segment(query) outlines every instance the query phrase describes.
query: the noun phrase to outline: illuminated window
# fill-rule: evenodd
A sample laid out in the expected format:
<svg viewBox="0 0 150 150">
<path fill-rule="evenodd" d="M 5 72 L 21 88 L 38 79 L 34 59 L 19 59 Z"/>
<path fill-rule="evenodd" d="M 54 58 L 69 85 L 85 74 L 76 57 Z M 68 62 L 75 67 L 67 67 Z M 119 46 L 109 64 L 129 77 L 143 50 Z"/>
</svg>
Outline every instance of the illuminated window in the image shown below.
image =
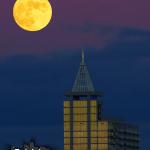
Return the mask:
<svg viewBox="0 0 150 150">
<path fill-rule="evenodd" d="M 87 143 L 87 138 L 74 138 L 73 140 L 74 144 L 80 144 L 81 143 L 82 144 Z"/>
<path fill-rule="evenodd" d="M 70 137 L 70 132 L 64 132 L 64 137 L 67 138 L 65 137 Z"/>
<path fill-rule="evenodd" d="M 64 114 L 70 114 L 70 108 L 64 108 Z"/>
<path fill-rule="evenodd" d="M 98 144 L 98 149 L 107 150 L 108 150 L 108 144 Z"/>
<path fill-rule="evenodd" d="M 64 131 L 70 131 L 70 123 L 68 122 L 64 122 Z"/>
<path fill-rule="evenodd" d="M 108 138 L 98 138 L 98 143 L 104 143 L 102 144 L 107 143 L 108 143 Z"/>
<path fill-rule="evenodd" d="M 97 141 L 97 138 L 91 138 L 91 143 L 97 143 L 98 139 Z"/>
<path fill-rule="evenodd" d="M 103 131 L 99 131 L 98 133 L 98 137 L 108 137 L 108 132 Z"/>
<path fill-rule="evenodd" d="M 97 128 L 97 122 L 91 122 L 91 130 L 95 130 L 96 132 Z"/>
<path fill-rule="evenodd" d="M 64 115 L 64 121 L 70 121 L 70 115 Z"/>
<path fill-rule="evenodd" d="M 64 144 L 70 144 L 70 138 L 64 138 Z"/>
<path fill-rule="evenodd" d="M 98 122 L 98 130 L 108 130 L 108 122 Z"/>
<path fill-rule="evenodd" d="M 95 114 L 91 114 L 90 117 L 91 121 L 97 121 L 97 115 Z"/>
<path fill-rule="evenodd" d="M 87 131 L 87 123 L 85 122 L 74 122 L 73 125 L 73 130 L 76 131 Z"/>
<path fill-rule="evenodd" d="M 83 131 L 87 131 L 87 124 L 83 123 L 81 124 L 80 122 L 80 130 Z"/>
<path fill-rule="evenodd" d="M 91 150 L 97 150 L 97 144 L 91 144 Z"/>
<path fill-rule="evenodd" d="M 87 150 L 87 144 L 81 144 L 80 149 L 81 150 Z"/>
<path fill-rule="evenodd" d="M 81 150 L 80 145 L 78 145 L 74 144 L 73 147 L 74 150 L 80 150 L 80 148 Z"/>
<path fill-rule="evenodd" d="M 73 119 L 75 120 L 73 121 L 87 121 L 87 115 L 85 114 L 82 114 L 78 115 L 74 115 Z"/>
<path fill-rule="evenodd" d="M 91 107 L 90 109 L 91 113 L 97 113 L 97 107 Z"/>
<path fill-rule="evenodd" d="M 64 101 L 64 107 L 70 107 L 70 101 Z"/>
<path fill-rule="evenodd" d="M 80 138 L 81 143 L 87 143 L 87 138 Z"/>
<path fill-rule="evenodd" d="M 76 114 L 86 114 L 87 112 L 87 108 L 82 107 L 84 108 L 80 107 L 82 108 L 75 107 L 77 108 L 73 108 L 73 113 Z"/>
<path fill-rule="evenodd" d="M 64 145 L 64 150 L 70 150 L 70 145 Z"/>
<path fill-rule="evenodd" d="M 94 100 L 90 102 L 90 105 L 93 106 L 97 106 L 97 101 Z"/>
<path fill-rule="evenodd" d="M 87 135 L 87 132 L 73 132 L 73 136 L 76 137 L 87 137 L 88 133 Z"/>
<path fill-rule="evenodd" d="M 87 107 L 87 101 L 74 101 L 73 104 L 74 107 Z"/>
<path fill-rule="evenodd" d="M 97 137 L 97 132 L 91 131 L 91 137 Z"/>
</svg>

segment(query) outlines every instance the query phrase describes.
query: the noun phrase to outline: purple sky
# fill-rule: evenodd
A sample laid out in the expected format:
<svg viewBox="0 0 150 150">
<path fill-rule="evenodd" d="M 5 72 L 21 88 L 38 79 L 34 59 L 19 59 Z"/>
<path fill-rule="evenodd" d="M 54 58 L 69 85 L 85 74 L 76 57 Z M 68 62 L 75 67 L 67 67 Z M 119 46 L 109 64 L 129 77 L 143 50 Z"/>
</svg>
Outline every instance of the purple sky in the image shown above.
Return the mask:
<svg viewBox="0 0 150 150">
<path fill-rule="evenodd" d="M 52 51 L 61 51 L 62 49 L 83 48 L 89 47 L 100 49 L 118 40 L 118 35 L 123 28 L 127 28 L 145 30 L 150 30 L 150 21 L 149 17 L 150 11 L 149 7 L 150 5 L 150 0 L 86 0 L 68 0 L 58 1 L 52 0 L 51 4 L 53 8 L 53 18 L 51 23 L 43 30 L 35 33 L 27 32 L 19 28 L 15 23 L 12 16 L 12 10 L 15 0 L 9 1 L 1 0 L 0 11 L 0 47 L 0 54 L 4 56 L 17 54 L 30 53 L 40 53 L 44 54 L 48 53 Z M 132 37 L 134 40 L 140 37 Z"/>
</svg>

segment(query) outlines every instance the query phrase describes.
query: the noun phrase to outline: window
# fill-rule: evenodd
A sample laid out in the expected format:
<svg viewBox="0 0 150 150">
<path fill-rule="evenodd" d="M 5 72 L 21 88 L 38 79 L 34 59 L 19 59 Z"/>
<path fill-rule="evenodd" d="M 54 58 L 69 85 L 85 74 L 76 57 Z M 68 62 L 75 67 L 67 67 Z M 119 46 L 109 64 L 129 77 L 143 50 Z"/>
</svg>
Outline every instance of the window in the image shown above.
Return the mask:
<svg viewBox="0 0 150 150">
<path fill-rule="evenodd" d="M 64 138 L 64 144 L 70 144 L 70 138 Z"/>
<path fill-rule="evenodd" d="M 73 117 L 74 121 L 87 121 L 87 115 L 85 114 L 81 114 L 79 115 L 74 115 Z"/>
<path fill-rule="evenodd" d="M 70 121 L 70 115 L 64 115 L 64 121 Z"/>
<path fill-rule="evenodd" d="M 97 131 L 97 122 L 91 122 L 91 130 Z"/>
<path fill-rule="evenodd" d="M 98 144 L 98 149 L 107 150 L 108 150 L 108 144 Z"/>
<path fill-rule="evenodd" d="M 98 137 L 108 137 L 108 132 L 103 131 L 99 131 L 98 133 Z"/>
<path fill-rule="evenodd" d="M 64 101 L 64 107 L 70 107 L 70 101 Z"/>
<path fill-rule="evenodd" d="M 64 114 L 70 114 L 70 108 L 64 108 Z"/>
<path fill-rule="evenodd" d="M 97 102 L 98 101 L 94 100 L 90 102 L 90 105 L 93 106 L 97 106 Z"/>
<path fill-rule="evenodd" d="M 76 114 L 86 114 L 87 112 L 87 108 L 83 107 L 84 108 L 80 107 L 82 108 L 73 108 L 73 113 Z"/>
<path fill-rule="evenodd" d="M 91 150 L 97 150 L 97 144 L 91 144 Z"/>
<path fill-rule="evenodd" d="M 74 101 L 73 104 L 74 107 L 87 107 L 87 101 L 82 101 L 84 100 L 80 101 Z"/>
<path fill-rule="evenodd" d="M 70 145 L 64 145 L 64 150 L 70 150 Z"/>
<path fill-rule="evenodd" d="M 90 114 L 90 120 L 93 121 L 97 121 L 97 115 L 95 114 Z"/>
<path fill-rule="evenodd" d="M 64 132 L 64 138 L 69 137 L 70 137 L 70 132 Z"/>
<path fill-rule="evenodd" d="M 88 136 L 87 132 L 73 132 L 73 136 L 76 137 L 87 137 Z"/>
<path fill-rule="evenodd" d="M 98 130 L 108 130 L 108 122 L 98 122 Z"/>
<path fill-rule="evenodd" d="M 93 133 L 91 130 L 91 137 L 97 137 L 97 132 L 93 131 Z"/>
<path fill-rule="evenodd" d="M 98 143 L 103 143 L 101 144 L 108 143 L 108 138 L 98 138 Z"/>
<path fill-rule="evenodd" d="M 98 139 L 96 138 L 91 138 L 91 143 L 97 143 Z"/>
<path fill-rule="evenodd" d="M 96 115 L 97 111 L 97 107 L 91 107 L 90 110 L 91 113 L 95 113 Z"/>
<path fill-rule="evenodd" d="M 64 131 L 70 131 L 70 123 L 68 122 L 64 122 Z"/>
</svg>

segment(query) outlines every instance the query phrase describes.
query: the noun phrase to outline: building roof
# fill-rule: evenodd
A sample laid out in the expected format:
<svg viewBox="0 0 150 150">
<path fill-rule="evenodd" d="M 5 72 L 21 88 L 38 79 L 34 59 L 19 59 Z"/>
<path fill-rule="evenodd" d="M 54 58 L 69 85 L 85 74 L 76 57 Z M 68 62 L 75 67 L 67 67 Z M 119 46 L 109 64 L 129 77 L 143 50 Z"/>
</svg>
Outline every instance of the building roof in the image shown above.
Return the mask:
<svg viewBox="0 0 150 150">
<path fill-rule="evenodd" d="M 85 60 L 84 51 L 82 51 L 82 59 L 80 65 L 79 70 L 77 74 L 77 76 L 74 83 L 72 90 L 72 92 L 80 93 L 95 92 L 95 90 L 90 76 L 86 65 Z"/>
</svg>

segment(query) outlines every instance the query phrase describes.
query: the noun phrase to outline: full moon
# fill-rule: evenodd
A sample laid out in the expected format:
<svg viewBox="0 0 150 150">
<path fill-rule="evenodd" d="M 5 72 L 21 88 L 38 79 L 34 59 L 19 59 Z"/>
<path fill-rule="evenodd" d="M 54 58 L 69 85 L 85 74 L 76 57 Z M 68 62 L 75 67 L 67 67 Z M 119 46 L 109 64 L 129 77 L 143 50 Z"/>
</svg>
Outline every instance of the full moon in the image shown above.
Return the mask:
<svg viewBox="0 0 150 150">
<path fill-rule="evenodd" d="M 48 25 L 52 17 L 52 8 L 49 1 L 47 0 L 17 0 L 14 5 L 13 9 L 13 13 L 14 19 L 18 26 L 25 30 L 30 31 L 38 31 L 42 29 Z"/>
</svg>

